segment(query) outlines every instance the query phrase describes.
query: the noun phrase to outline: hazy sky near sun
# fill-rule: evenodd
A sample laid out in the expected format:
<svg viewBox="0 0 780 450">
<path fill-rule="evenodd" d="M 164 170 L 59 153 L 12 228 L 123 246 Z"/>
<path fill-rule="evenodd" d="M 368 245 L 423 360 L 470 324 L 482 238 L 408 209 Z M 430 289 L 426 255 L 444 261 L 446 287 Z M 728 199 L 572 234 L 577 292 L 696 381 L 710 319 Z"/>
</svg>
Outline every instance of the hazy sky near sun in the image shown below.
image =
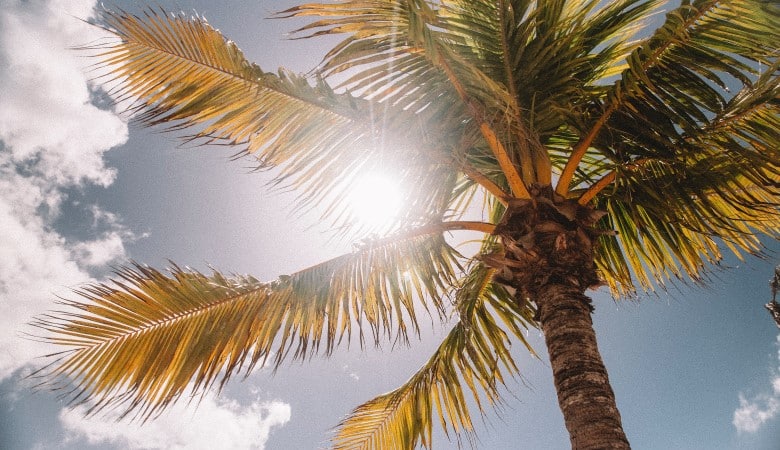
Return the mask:
<svg viewBox="0 0 780 450">
<path fill-rule="evenodd" d="M 206 271 L 209 264 L 226 272 L 249 273 L 263 280 L 294 271 L 350 248 L 350 243 L 331 240 L 314 215 L 295 218 L 289 206 L 294 196 L 267 191 L 267 174 L 250 173 L 250 160 L 229 161 L 234 151 L 222 148 L 179 148 L 176 136 L 128 126 L 126 117 L 111 110 L 106 96 L 83 69 L 90 63 L 69 47 L 99 39 L 102 32 L 76 19 L 91 17 L 94 0 L 0 0 L 0 449 L 65 449 L 228 448 L 307 449 L 324 447 L 330 429 L 355 406 L 404 382 L 425 360 L 447 328 L 427 327 L 412 348 L 338 351 L 333 357 L 284 367 L 275 375 L 260 369 L 243 382 L 235 378 L 221 396 L 207 395 L 196 409 L 181 403 L 159 420 L 145 425 L 114 423 L 111 417 L 84 419 L 78 410 L 70 411 L 49 392 L 32 393 L 29 382 L 21 379 L 53 349 L 21 337 L 30 318 L 55 307 L 56 295 L 70 296 L 68 288 L 105 277 L 109 264 L 122 264 L 132 259 L 161 268 L 170 260 Z M 614 303 L 604 292 L 595 293 L 595 327 L 629 438 L 636 449 L 775 449 L 780 437 L 780 342 L 777 330 L 762 305 L 769 300 L 768 284 L 780 245 L 767 242 L 771 255 L 766 261 L 727 259 L 708 288 L 685 288 L 631 302 Z M 542 358 L 536 361 L 515 345 L 524 379 L 510 384 L 511 394 L 498 414 L 488 413 L 486 425 L 478 421 L 479 449 L 567 449 L 568 439 L 558 407 L 540 335 L 532 331 L 529 337 Z M 313 68 L 333 41 L 289 41 L 284 35 L 304 22 L 267 19 L 272 13 L 297 3 L 290 1 L 180 1 L 162 4 L 167 9 L 199 12 L 266 71 L 282 66 L 301 73 Z M 446 449 L 455 446 L 439 433 L 433 448 Z M 135 11 L 139 2 L 118 1 L 110 3 Z"/>
</svg>

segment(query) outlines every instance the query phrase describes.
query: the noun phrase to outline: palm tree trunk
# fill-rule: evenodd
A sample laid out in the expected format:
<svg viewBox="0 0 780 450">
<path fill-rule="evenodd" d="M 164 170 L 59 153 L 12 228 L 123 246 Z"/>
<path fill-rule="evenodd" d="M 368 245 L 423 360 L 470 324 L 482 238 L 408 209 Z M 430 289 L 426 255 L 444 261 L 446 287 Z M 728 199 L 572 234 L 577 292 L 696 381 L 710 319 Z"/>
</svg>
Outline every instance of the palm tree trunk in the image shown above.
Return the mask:
<svg viewBox="0 0 780 450">
<path fill-rule="evenodd" d="M 630 449 L 629 443 L 622 428 L 620 413 L 617 408 L 614 394 L 609 382 L 607 372 L 598 350 L 595 333 L 592 324 L 590 299 L 576 287 L 552 283 L 539 288 L 537 294 L 538 316 L 548 350 L 559 402 L 570 437 L 572 449 L 580 450 L 593 449 Z"/>
<path fill-rule="evenodd" d="M 604 365 L 598 349 L 591 319 L 591 300 L 583 294 L 587 289 L 600 283 L 594 260 L 594 244 L 604 231 L 593 227 L 604 213 L 556 195 L 549 185 L 533 185 L 529 189 L 532 199 L 515 199 L 510 202 L 502 220 L 495 228 L 494 234 L 500 237 L 503 245 L 503 250 L 483 257 L 483 261 L 497 270 L 493 280 L 515 289 L 518 302 L 534 301 L 538 308 L 537 319 L 544 334 L 549 354 L 559 401 L 573 449 L 579 450 L 600 449 L 630 449 L 629 443 L 622 428 L 620 416 Z"/>
</svg>

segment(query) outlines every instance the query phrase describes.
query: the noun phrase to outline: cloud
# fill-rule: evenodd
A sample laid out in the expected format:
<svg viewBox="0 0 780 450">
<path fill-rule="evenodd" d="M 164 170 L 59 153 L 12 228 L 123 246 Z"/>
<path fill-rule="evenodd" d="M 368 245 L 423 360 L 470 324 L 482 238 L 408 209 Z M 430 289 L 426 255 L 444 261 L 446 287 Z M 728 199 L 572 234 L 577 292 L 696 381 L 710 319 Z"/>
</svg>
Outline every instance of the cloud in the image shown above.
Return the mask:
<svg viewBox="0 0 780 450">
<path fill-rule="evenodd" d="M 16 2 L 0 0 L 0 59 L 5 69 L 0 75 L 0 90 L 3 94 L 0 112 L 0 135 L 13 162 L 22 165 L 34 165 L 35 172 L 52 183 L 66 185 L 87 181 L 106 186 L 114 179 L 114 171 L 105 167 L 102 157 L 105 151 L 127 140 L 127 126 L 116 114 L 98 108 L 90 102 L 90 88 L 84 70 L 87 60 L 69 48 L 102 38 L 102 31 L 79 20 L 90 16 L 95 1 Z"/>
<path fill-rule="evenodd" d="M 743 394 L 739 394 L 739 401 L 740 405 L 734 412 L 732 422 L 738 432 L 754 433 L 760 429 L 763 424 L 777 417 L 780 412 L 780 366 L 778 366 L 771 381 L 771 392 L 757 395 L 748 400 Z M 780 335 L 777 338 L 778 349 L 778 362 L 780 362 Z"/>
<path fill-rule="evenodd" d="M 78 242 L 72 246 L 72 255 L 84 265 L 92 267 L 104 267 L 125 253 L 124 248 L 124 244 L 123 233 L 119 231 L 110 231 L 99 238 L 94 240 L 83 242 Z"/>
<path fill-rule="evenodd" d="M 102 37 L 102 32 L 78 19 L 91 17 L 96 1 L 76 0 L 32 1 L 0 0 L 0 231 L 0 381 L 13 379 L 10 375 L 34 362 L 36 356 L 52 352 L 52 347 L 21 337 L 21 333 L 34 331 L 27 324 L 33 317 L 53 308 L 55 296 L 72 296 L 68 289 L 93 280 L 97 270 L 114 261 L 126 259 L 125 242 L 136 237 L 123 226 L 120 217 L 95 205 L 84 205 L 67 196 L 91 186 L 110 186 L 117 172 L 105 164 L 104 153 L 128 140 L 127 124 L 118 114 L 95 106 L 92 101 L 98 88 L 90 83 L 83 69 L 88 62 L 69 47 L 88 43 Z M 248 448 L 263 448 L 272 429 L 289 422 L 291 413 L 290 406 L 280 401 L 254 402 L 248 406 L 206 395 L 197 409 L 185 410 L 185 405 L 174 405 L 167 415 L 142 425 L 117 423 L 113 417 L 83 419 L 83 409 L 64 410 L 57 416 L 69 439 L 85 439 L 92 443 L 104 442 L 131 448 Z M 76 233 L 64 234 L 57 230 L 57 219 L 76 204 L 91 215 Z M 88 238 L 66 237 L 74 234 Z"/>
<path fill-rule="evenodd" d="M 360 377 L 356 372 L 348 370 L 350 369 L 349 365 L 344 365 L 342 368 L 343 372 L 346 373 L 351 378 L 356 381 L 360 381 Z"/>
<path fill-rule="evenodd" d="M 25 324 L 34 316 L 52 308 L 54 296 L 67 294 L 67 288 L 92 280 L 89 269 L 125 256 L 124 240 L 129 234 L 112 214 L 96 209 L 92 211 L 95 221 L 101 221 L 103 231 L 85 241 L 68 240 L 54 228 L 55 220 L 60 216 L 67 189 L 80 189 L 89 185 L 108 186 L 115 179 L 115 170 L 105 165 L 104 152 L 127 141 L 127 125 L 117 114 L 94 106 L 91 101 L 94 89 L 83 69 L 87 61 L 68 48 L 100 38 L 102 32 L 77 18 L 89 18 L 95 4 L 94 0 L 30 1 L 0 0 L 0 149 L 0 252 L 0 381 L 32 361 L 34 357 L 52 351 L 41 344 L 20 338 L 20 332 L 29 331 Z M 86 223 L 86 229 L 97 227 Z"/>
<path fill-rule="evenodd" d="M 734 413 L 733 420 L 733 424 L 739 432 L 753 433 L 759 430 L 762 425 L 769 420 L 774 418 L 780 410 L 780 402 L 777 397 L 760 396 L 747 400 L 741 393 L 739 397 L 740 407 Z"/>
<path fill-rule="evenodd" d="M 14 173 L 12 166 L 0 163 L 0 227 L 3 231 L 0 235 L 0 380 L 5 378 L 18 368 L 30 363 L 33 357 L 52 351 L 37 342 L 21 338 L 19 334 L 32 317 L 50 308 L 55 294 L 65 294 L 65 288 L 89 280 L 91 276 L 82 269 L 81 262 L 71 249 L 71 245 L 59 234 L 51 230 L 46 221 L 35 211 L 43 204 L 61 195 L 56 189 L 39 185 L 34 178 L 21 176 Z M 123 252 L 123 247 L 105 248 L 103 259 L 120 256 Z M 95 253 L 101 244 L 97 241 L 89 243 L 79 243 L 78 246 L 92 246 Z"/>
<path fill-rule="evenodd" d="M 247 406 L 241 406 L 236 401 L 222 399 L 208 394 L 199 404 L 196 412 L 182 403 L 175 404 L 171 409 L 155 420 L 144 424 L 130 423 L 118 423 L 115 416 L 83 418 L 85 407 L 78 407 L 73 410 L 63 411 L 60 415 L 60 420 L 67 432 L 69 440 L 83 438 L 92 444 L 103 444 L 108 443 L 131 449 L 217 449 L 222 448 L 237 449 L 264 449 L 273 428 L 286 424 L 291 418 L 291 406 L 280 401 L 262 402 L 254 402 Z"/>
</svg>

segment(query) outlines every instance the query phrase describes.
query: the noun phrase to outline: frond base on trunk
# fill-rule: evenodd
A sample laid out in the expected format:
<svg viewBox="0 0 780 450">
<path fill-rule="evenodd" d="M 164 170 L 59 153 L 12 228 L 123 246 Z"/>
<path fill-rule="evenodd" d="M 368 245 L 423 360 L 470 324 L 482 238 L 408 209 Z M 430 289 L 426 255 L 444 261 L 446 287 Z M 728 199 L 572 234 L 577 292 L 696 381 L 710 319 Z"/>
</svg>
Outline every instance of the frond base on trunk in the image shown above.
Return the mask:
<svg viewBox="0 0 780 450">
<path fill-rule="evenodd" d="M 502 220 L 496 227 L 494 234 L 500 236 L 504 251 L 482 256 L 485 263 L 497 270 L 496 281 L 516 290 L 520 298 L 537 300 L 540 287 L 552 284 L 558 284 L 575 287 L 581 292 L 601 284 L 594 261 L 593 250 L 597 237 L 605 232 L 593 227 L 605 213 L 579 204 L 576 200 L 566 199 L 555 193 L 551 186 L 532 185 L 530 191 L 532 199 L 514 199 L 510 201 Z"/>
</svg>

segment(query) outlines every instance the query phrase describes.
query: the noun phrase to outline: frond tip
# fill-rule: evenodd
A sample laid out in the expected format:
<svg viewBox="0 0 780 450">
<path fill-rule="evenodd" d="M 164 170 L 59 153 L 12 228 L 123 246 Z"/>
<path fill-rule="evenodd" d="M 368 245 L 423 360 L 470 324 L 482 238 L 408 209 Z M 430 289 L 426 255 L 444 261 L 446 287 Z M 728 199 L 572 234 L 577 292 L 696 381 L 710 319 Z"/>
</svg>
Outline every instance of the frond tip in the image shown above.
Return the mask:
<svg viewBox="0 0 780 450">
<path fill-rule="evenodd" d="M 397 389 L 377 397 L 359 406 L 338 425 L 333 441 L 334 449 L 410 449 L 420 445 L 432 449 L 432 429 L 437 418 L 446 435 L 454 434 L 459 443 L 462 437 L 472 441 L 474 429 L 469 406 L 474 404 L 481 414 L 485 413 L 484 401 L 496 407 L 502 403 L 500 388 L 504 385 L 507 376 L 514 376 L 520 373 L 511 353 L 511 337 L 523 343 L 533 355 L 533 351 L 523 335 L 533 320 L 534 311 L 529 304 L 516 302 L 502 286 L 492 282 L 493 270 L 478 262 L 466 277 L 456 295 L 456 300 L 459 319 L 432 356 L 410 379 Z M 469 392 L 474 403 L 469 402 Z"/>
<path fill-rule="evenodd" d="M 144 419 L 155 416 L 181 397 L 190 384 L 193 393 L 206 390 L 221 378 L 220 386 L 249 359 L 246 371 L 268 355 L 268 348 L 253 345 L 263 320 L 261 313 L 272 286 L 249 277 L 228 278 L 217 272 L 209 276 L 175 267 L 170 270 L 170 277 L 152 268 L 135 265 L 117 270 L 112 284 L 93 284 L 76 291 L 83 301 L 65 300 L 61 302 L 67 309 L 40 316 L 31 324 L 51 334 L 43 339 L 69 349 L 57 354 L 58 358 L 37 374 L 54 388 L 73 387 L 69 392 L 73 404 L 91 402 L 87 414 L 93 414 L 105 409 L 121 409 L 123 418 L 132 411 Z"/>
</svg>

